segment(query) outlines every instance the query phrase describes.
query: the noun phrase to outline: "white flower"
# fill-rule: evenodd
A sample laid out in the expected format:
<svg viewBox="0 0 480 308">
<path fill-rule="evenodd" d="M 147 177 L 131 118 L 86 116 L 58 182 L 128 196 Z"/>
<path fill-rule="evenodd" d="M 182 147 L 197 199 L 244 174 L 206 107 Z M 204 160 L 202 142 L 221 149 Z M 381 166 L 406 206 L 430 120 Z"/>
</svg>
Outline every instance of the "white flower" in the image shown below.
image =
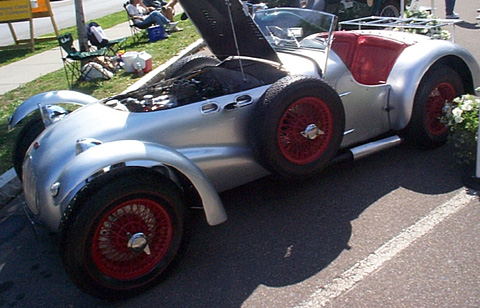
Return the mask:
<svg viewBox="0 0 480 308">
<path fill-rule="evenodd" d="M 469 111 L 473 109 L 473 103 L 475 103 L 471 100 L 466 100 L 461 106 L 460 104 L 460 108 L 464 111 Z"/>
<path fill-rule="evenodd" d="M 463 110 L 457 107 L 458 108 L 453 109 L 452 113 L 454 117 L 461 117 L 461 116 L 463 112 Z M 456 122 L 459 123 L 461 122 Z"/>
<path fill-rule="evenodd" d="M 460 123 L 464 122 L 463 121 L 463 118 L 460 116 L 455 116 L 454 119 L 457 124 Z"/>
</svg>

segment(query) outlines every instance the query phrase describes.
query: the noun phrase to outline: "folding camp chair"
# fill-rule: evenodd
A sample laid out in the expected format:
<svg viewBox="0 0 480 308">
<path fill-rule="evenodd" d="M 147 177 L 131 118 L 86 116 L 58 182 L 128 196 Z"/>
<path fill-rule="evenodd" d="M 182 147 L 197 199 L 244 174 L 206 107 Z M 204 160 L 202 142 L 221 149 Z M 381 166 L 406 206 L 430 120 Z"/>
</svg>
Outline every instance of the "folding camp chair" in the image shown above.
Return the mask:
<svg viewBox="0 0 480 308">
<path fill-rule="evenodd" d="M 110 57 L 116 56 L 119 51 L 126 49 L 126 42 L 127 38 L 125 37 L 111 40 L 111 39 L 106 38 L 99 41 L 97 37 L 94 32 L 94 27 L 98 27 L 96 32 L 99 32 L 98 29 L 104 34 L 100 26 L 95 22 L 91 22 L 86 25 L 87 37 L 91 45 L 95 47 L 96 51 L 104 47 L 106 50 L 105 56 Z"/>
<path fill-rule="evenodd" d="M 58 41 L 61 48 L 60 49 L 68 84 L 70 88 L 77 86 L 79 82 L 86 80 L 86 77 L 89 71 L 82 71 L 82 64 L 89 62 L 96 62 L 103 66 L 102 61 L 98 58 L 105 55 L 106 49 L 104 48 L 91 52 L 85 52 L 77 51 L 73 45 L 74 41 L 71 33 L 67 33 L 58 37 Z M 66 52 L 66 56 L 62 51 L 62 48 Z M 110 76 L 105 75 L 106 79 Z"/>
<path fill-rule="evenodd" d="M 148 27 L 144 28 L 141 28 L 135 25 L 133 18 L 130 15 L 127 9 L 127 7 L 130 3 L 131 2 L 127 0 L 124 4 L 123 6 L 126 12 L 129 25 L 131 31 L 131 35 L 133 40 L 133 43 L 138 43 L 147 32 L 146 31 L 142 31 Z"/>
</svg>

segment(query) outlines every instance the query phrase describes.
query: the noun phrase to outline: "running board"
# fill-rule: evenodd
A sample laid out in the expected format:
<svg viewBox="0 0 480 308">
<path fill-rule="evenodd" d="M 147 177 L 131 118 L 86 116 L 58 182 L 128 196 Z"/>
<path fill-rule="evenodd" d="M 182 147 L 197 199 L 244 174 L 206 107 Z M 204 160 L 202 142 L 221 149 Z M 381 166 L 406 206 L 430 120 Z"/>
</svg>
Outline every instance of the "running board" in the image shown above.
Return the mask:
<svg viewBox="0 0 480 308">
<path fill-rule="evenodd" d="M 331 165 L 345 160 L 351 160 L 355 161 L 357 160 L 376 153 L 393 147 L 401 144 L 402 140 L 400 137 L 395 135 L 387 138 L 375 141 L 358 146 L 350 149 L 345 153 L 338 156 L 331 161 Z"/>
</svg>

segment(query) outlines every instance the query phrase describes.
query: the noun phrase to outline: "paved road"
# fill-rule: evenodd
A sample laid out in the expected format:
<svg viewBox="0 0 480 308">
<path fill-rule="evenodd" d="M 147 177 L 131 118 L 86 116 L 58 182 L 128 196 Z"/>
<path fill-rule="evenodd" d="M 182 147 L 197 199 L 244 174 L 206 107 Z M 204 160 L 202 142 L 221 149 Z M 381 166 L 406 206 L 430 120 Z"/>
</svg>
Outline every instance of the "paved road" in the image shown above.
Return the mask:
<svg viewBox="0 0 480 308">
<path fill-rule="evenodd" d="M 94 0 L 83 0 L 83 6 L 86 21 L 91 20 L 116 12 L 123 10 L 123 1 L 119 0 L 104 0 L 100 1 Z M 54 17 L 58 27 L 60 29 L 76 25 L 74 4 L 74 0 L 51 1 L 52 10 L 54 11 Z M 51 18 L 38 18 L 34 20 L 34 32 L 36 37 L 46 34 L 54 32 L 50 19 Z M 0 46 L 5 46 L 15 43 L 10 32 L 7 24 L 0 24 Z M 19 39 L 30 38 L 29 23 L 27 22 L 19 22 L 14 24 L 15 31 Z"/>
<path fill-rule="evenodd" d="M 72 284 L 63 271 L 53 236 L 39 229 L 37 242 L 30 227 L 25 226 L 0 246 L 0 306 L 41 307 L 196 307 L 320 307 L 315 303 L 325 301 L 329 307 L 480 307 L 479 204 L 477 197 L 465 193 L 458 171 L 451 168 L 452 160 L 449 149 L 444 147 L 431 151 L 421 151 L 406 144 L 394 149 L 352 164 L 336 165 L 317 178 L 301 182 L 286 183 L 267 178 L 221 194 L 230 219 L 222 225 L 211 227 L 205 223 L 202 212 L 195 212 L 189 249 L 170 278 L 147 292 L 132 299 L 116 303 L 105 302 L 83 294 Z M 318 293 L 323 288 L 328 292 Z"/>
<path fill-rule="evenodd" d="M 480 307 L 480 203 L 476 192 L 465 190 L 461 181 L 462 172 L 452 167 L 451 149 L 446 146 L 430 151 L 419 150 L 407 144 L 351 164 L 347 163 L 331 167 L 317 178 L 299 182 L 280 182 L 267 178 L 221 194 L 229 216 L 227 223 L 214 227 L 207 226 L 201 212 L 195 212 L 190 245 L 184 257 L 167 280 L 135 298 L 119 302 L 105 302 L 81 293 L 64 274 L 53 235 L 39 229 L 37 241 L 21 215 L 14 217 L 18 220 L 6 225 L 8 237 L 0 238 L 0 307 L 239 307 Z M 457 0 L 457 12 L 467 21 L 458 31 L 457 42 L 471 44 L 469 48 L 478 59 L 480 41 L 475 19 L 475 8 L 466 0 Z"/>
</svg>

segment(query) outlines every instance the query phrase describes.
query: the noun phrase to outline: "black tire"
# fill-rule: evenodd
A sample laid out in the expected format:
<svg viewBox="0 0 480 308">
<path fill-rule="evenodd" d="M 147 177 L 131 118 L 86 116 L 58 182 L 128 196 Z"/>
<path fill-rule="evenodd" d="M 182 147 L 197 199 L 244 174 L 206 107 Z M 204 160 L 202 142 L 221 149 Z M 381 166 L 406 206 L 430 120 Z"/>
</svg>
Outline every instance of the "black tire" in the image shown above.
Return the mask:
<svg viewBox="0 0 480 308">
<path fill-rule="evenodd" d="M 407 138 L 423 148 L 435 148 L 445 143 L 448 136 L 448 129 L 439 119 L 443 114 L 443 110 L 446 101 L 451 101 L 458 96 L 464 94 L 464 88 L 461 79 L 456 71 L 450 67 L 445 65 L 437 65 L 430 69 L 423 77 L 418 88 L 415 96 L 411 119 L 404 132 Z"/>
<path fill-rule="evenodd" d="M 208 66 L 214 66 L 221 62 L 217 59 L 212 57 L 200 55 L 195 55 L 193 56 L 188 56 L 183 58 L 176 62 L 166 71 L 165 75 L 165 79 L 168 79 L 181 76 L 185 74 L 194 72 Z"/>
<path fill-rule="evenodd" d="M 386 17 L 400 17 L 401 12 L 400 11 L 400 1 L 391 0 L 387 0 L 382 6 L 379 10 L 379 16 Z"/>
<path fill-rule="evenodd" d="M 320 171 L 335 157 L 342 140 L 345 124 L 345 115 L 343 105 L 338 95 L 333 88 L 321 79 L 303 76 L 287 76 L 274 83 L 266 92 L 263 98 L 259 103 L 255 112 L 252 127 L 253 127 L 254 153 L 258 161 L 267 169 L 273 173 L 288 178 L 298 178 L 312 176 Z"/>
<path fill-rule="evenodd" d="M 36 117 L 29 120 L 23 127 L 17 136 L 15 141 L 14 146 L 12 153 L 12 160 L 13 166 L 18 178 L 22 181 L 22 168 L 26 152 L 32 143 L 40 134 L 45 128 L 43 121 L 40 117 Z"/>
<path fill-rule="evenodd" d="M 61 255 L 65 270 L 77 286 L 86 292 L 101 298 L 123 298 L 137 294 L 167 276 L 167 272 L 180 252 L 185 233 L 185 207 L 181 191 L 171 181 L 134 169 L 138 172 L 115 172 L 96 180 L 78 196 L 73 205 L 68 207 L 66 214 L 72 216 L 63 222 L 60 239 Z"/>
</svg>

